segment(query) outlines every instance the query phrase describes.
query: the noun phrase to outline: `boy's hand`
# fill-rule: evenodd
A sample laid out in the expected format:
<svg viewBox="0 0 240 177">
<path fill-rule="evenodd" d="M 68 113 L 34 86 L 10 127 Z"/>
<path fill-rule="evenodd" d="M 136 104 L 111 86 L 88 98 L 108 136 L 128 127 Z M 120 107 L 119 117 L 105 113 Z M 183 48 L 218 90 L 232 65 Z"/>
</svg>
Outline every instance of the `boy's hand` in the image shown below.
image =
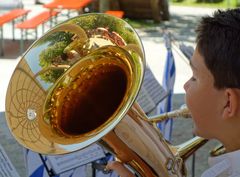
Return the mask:
<svg viewBox="0 0 240 177">
<path fill-rule="evenodd" d="M 110 161 L 112 162 L 108 162 L 107 166 L 105 167 L 110 170 L 114 170 L 119 176 L 124 177 L 136 177 L 133 173 L 126 168 L 123 164 L 117 161 Z"/>
</svg>

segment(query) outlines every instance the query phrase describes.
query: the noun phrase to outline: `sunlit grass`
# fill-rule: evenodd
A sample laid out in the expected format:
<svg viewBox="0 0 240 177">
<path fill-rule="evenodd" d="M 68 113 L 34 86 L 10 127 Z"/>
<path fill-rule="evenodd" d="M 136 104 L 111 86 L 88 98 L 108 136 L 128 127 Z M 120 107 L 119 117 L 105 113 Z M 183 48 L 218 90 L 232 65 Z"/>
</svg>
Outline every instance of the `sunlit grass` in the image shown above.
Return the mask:
<svg viewBox="0 0 240 177">
<path fill-rule="evenodd" d="M 210 3 L 211 2 L 205 2 L 207 1 L 198 3 L 197 4 L 196 0 L 180 0 L 180 3 L 179 0 L 171 0 L 170 3 L 171 4 L 181 6 L 185 6 L 200 7 L 204 7 L 221 8 L 233 8 L 237 7 L 238 2 L 237 1 L 239 0 L 224 0 L 220 2 L 214 2 L 214 1 Z"/>
</svg>

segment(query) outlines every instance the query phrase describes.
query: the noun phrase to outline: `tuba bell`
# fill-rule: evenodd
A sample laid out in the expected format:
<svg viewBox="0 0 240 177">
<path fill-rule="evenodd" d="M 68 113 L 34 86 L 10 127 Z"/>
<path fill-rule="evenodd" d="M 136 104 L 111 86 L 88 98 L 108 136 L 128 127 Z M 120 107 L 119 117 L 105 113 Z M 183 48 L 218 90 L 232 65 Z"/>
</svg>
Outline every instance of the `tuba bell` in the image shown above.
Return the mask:
<svg viewBox="0 0 240 177">
<path fill-rule="evenodd" d="M 182 177 L 187 175 L 184 162 L 186 157 L 207 141 L 198 137 L 180 146 L 172 146 L 165 140 L 160 132 L 154 128 L 157 121 L 165 120 L 169 115 L 148 118 L 135 100 L 137 96 L 143 80 L 145 64 L 144 50 L 138 35 L 131 26 L 121 19 L 105 14 L 87 14 L 70 19 L 52 28 L 43 36 L 32 44 L 23 55 L 12 76 L 8 87 L 6 99 L 6 113 L 7 123 L 11 132 L 17 141 L 23 146 L 36 152 L 49 155 L 64 154 L 73 152 L 84 148 L 89 145 L 97 142 L 114 154 L 117 158 L 131 167 L 142 177 Z"/>
</svg>

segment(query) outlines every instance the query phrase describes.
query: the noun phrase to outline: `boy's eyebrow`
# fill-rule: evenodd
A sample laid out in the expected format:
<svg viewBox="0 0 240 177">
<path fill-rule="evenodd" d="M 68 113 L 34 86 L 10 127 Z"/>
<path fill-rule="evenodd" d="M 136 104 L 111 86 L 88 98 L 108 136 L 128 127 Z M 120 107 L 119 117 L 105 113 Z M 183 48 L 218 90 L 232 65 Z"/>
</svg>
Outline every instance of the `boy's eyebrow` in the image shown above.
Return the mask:
<svg viewBox="0 0 240 177">
<path fill-rule="evenodd" d="M 197 70 L 197 69 L 193 64 L 191 60 L 190 61 L 190 66 L 193 70 Z"/>
</svg>

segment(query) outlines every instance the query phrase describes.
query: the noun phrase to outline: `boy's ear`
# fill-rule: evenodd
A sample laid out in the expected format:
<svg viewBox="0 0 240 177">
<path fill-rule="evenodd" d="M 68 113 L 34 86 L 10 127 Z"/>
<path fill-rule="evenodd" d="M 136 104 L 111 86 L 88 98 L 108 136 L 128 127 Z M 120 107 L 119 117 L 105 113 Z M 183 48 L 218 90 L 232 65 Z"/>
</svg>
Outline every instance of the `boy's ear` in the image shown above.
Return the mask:
<svg viewBox="0 0 240 177">
<path fill-rule="evenodd" d="M 239 105 L 239 100 L 237 99 L 240 99 L 239 96 L 239 94 L 237 90 L 232 88 L 229 88 L 225 89 L 225 101 L 224 99 L 225 103 L 223 113 L 223 118 L 226 119 L 233 117 L 237 114 Z"/>
</svg>

